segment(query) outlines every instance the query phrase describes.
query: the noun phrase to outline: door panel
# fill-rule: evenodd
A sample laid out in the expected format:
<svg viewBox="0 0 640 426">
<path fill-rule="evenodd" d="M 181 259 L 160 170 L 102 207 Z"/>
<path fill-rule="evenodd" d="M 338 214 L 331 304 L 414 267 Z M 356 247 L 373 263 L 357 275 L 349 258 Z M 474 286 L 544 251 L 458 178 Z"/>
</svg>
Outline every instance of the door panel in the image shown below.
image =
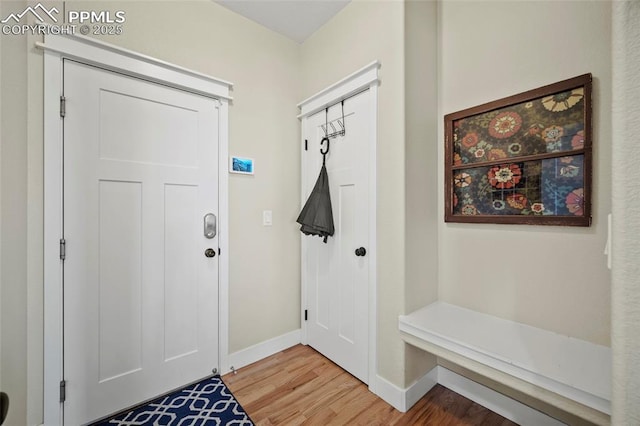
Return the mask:
<svg viewBox="0 0 640 426">
<path fill-rule="evenodd" d="M 100 338 L 99 345 L 99 381 L 104 382 L 140 370 L 142 366 L 142 343 L 140 338 L 142 334 L 142 270 L 141 266 L 142 240 L 141 226 L 142 220 L 142 190 L 140 182 L 127 182 L 99 181 L 99 280 L 99 315 L 98 334 Z"/>
<path fill-rule="evenodd" d="M 67 242 L 67 256 L 64 265 L 64 374 L 67 385 L 67 400 L 64 405 L 65 424 L 74 425 L 89 422 L 209 375 L 218 365 L 218 259 L 203 256 L 207 247 L 217 248 L 217 239 L 209 240 L 203 236 L 202 219 L 207 212 L 218 214 L 218 108 L 215 100 L 70 61 L 64 61 L 64 85 L 67 109 L 64 121 L 64 236 Z"/>
<path fill-rule="evenodd" d="M 165 230 L 164 270 L 165 294 L 165 361 L 188 355 L 197 351 L 197 314 L 198 310 L 197 263 L 202 260 L 197 251 L 197 238 L 200 224 L 197 215 L 197 187 L 190 185 L 166 185 L 164 187 Z"/>
<path fill-rule="evenodd" d="M 128 94 L 103 90 L 100 94 L 100 110 L 106 112 L 100 119 L 100 158 L 189 167 L 198 167 L 198 148 L 197 127 L 198 113 L 187 106 L 165 104 L 152 99 L 135 97 Z M 138 125 L 134 127 L 120 125 L 131 120 L 128 114 L 132 111 L 138 111 Z"/>
<path fill-rule="evenodd" d="M 344 104 L 346 134 L 330 140 L 330 153 L 326 156 L 335 229 L 335 236 L 329 237 L 326 245 L 319 237 L 303 237 L 303 254 L 305 258 L 303 274 L 307 289 L 308 320 L 307 325 L 307 343 L 364 382 L 368 382 L 368 312 L 369 300 L 368 257 L 355 256 L 355 250 L 360 247 L 367 248 L 369 224 L 368 205 L 368 181 L 369 171 L 368 156 L 371 124 L 368 117 L 370 93 L 367 91 L 346 100 Z M 309 148 L 305 153 L 304 177 L 305 199 L 315 184 L 322 162 L 322 156 L 319 152 L 320 142 L 325 135 L 323 128 L 327 120 L 324 111 L 305 119 L 304 130 Z M 342 119 L 342 111 L 339 104 L 329 109 L 328 121 Z"/>
</svg>

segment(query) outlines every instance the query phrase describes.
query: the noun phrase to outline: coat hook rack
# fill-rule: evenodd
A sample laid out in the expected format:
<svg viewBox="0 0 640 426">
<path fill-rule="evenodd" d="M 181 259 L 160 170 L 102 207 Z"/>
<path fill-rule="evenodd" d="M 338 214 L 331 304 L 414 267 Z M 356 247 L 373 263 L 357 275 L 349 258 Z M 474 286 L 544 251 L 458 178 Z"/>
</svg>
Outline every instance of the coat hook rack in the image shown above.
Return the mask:
<svg viewBox="0 0 640 426">
<path fill-rule="evenodd" d="M 345 100 L 341 101 L 342 113 L 342 119 L 339 118 L 328 123 L 328 107 L 325 109 L 326 115 L 325 125 L 321 125 L 324 132 L 326 138 L 334 138 L 340 136 L 344 136 L 346 133 L 345 121 L 344 116 L 344 101 Z M 329 133 L 329 125 L 331 128 L 333 132 Z M 339 129 L 335 127 L 334 123 L 338 124 Z"/>
</svg>

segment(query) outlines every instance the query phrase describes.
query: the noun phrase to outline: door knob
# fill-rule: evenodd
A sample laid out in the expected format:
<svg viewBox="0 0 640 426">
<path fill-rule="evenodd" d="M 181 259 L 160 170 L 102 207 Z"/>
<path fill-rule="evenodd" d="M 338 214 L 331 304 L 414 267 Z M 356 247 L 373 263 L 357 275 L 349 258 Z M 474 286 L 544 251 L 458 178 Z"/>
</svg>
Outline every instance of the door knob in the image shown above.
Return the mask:
<svg viewBox="0 0 640 426">
<path fill-rule="evenodd" d="M 207 248 L 205 251 L 205 256 L 209 258 L 211 258 L 215 257 L 216 253 L 214 249 L 210 248 Z"/>
<path fill-rule="evenodd" d="M 366 249 L 364 247 L 360 247 L 355 250 L 355 255 L 358 256 L 362 257 L 366 255 Z"/>
</svg>

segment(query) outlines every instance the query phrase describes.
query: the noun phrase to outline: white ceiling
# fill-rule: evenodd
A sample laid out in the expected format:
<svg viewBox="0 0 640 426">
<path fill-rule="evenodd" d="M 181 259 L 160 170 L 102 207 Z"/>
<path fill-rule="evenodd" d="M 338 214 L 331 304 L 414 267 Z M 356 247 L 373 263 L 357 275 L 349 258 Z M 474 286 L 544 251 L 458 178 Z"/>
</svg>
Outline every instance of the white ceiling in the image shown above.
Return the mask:
<svg viewBox="0 0 640 426">
<path fill-rule="evenodd" d="M 328 21 L 348 4 L 352 0 L 215 0 L 216 2 L 229 9 L 295 41 L 301 43 Z"/>
</svg>

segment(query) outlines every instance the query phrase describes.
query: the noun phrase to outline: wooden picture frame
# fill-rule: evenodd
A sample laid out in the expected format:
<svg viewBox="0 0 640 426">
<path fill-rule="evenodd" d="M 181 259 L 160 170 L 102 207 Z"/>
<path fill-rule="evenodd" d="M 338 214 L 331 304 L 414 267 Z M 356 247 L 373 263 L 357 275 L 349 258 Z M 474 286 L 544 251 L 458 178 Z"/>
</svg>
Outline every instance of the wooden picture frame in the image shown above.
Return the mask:
<svg viewBox="0 0 640 426">
<path fill-rule="evenodd" d="M 591 105 L 592 77 L 590 73 L 447 115 L 444 118 L 445 132 L 445 222 L 586 226 L 591 225 L 592 145 Z"/>
</svg>

